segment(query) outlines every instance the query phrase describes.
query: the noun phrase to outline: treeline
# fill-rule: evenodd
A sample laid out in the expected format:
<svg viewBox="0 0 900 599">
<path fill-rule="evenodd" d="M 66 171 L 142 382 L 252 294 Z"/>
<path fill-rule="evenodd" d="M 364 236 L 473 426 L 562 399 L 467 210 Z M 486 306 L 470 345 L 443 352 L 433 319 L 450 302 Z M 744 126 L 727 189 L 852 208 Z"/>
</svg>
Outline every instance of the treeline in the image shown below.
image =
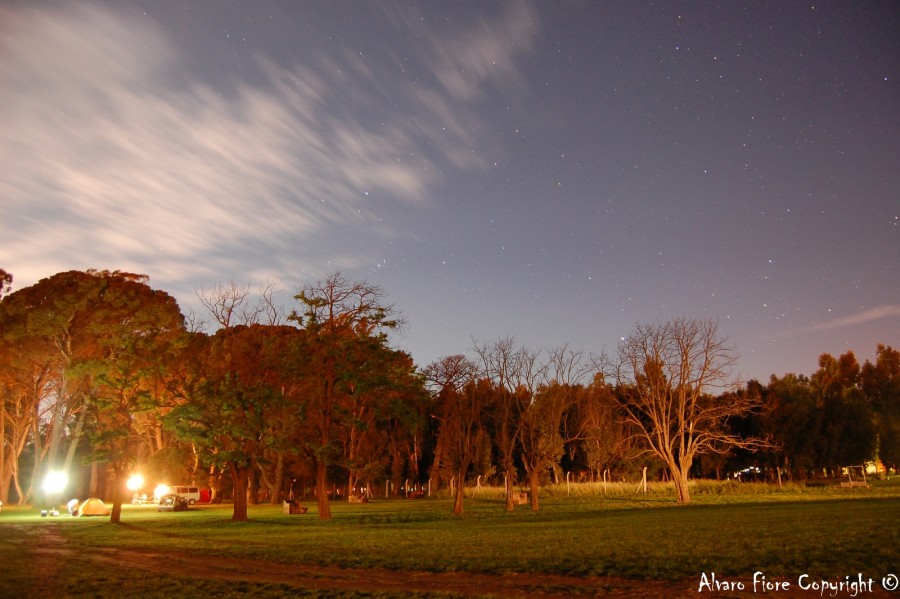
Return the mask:
<svg viewBox="0 0 900 599">
<path fill-rule="evenodd" d="M 389 334 L 403 323 L 378 286 L 347 280 L 339 273 L 300 290 L 293 311 L 283 314 L 268 287 L 255 299 L 246 287 L 220 287 L 199 294 L 218 328 L 207 334 L 193 315 L 186 319 L 171 295 L 149 288 L 146 277 L 123 272 L 70 271 L 9 294 L 11 277 L 0 271 L 0 391 L 3 450 L 0 454 L 0 500 L 24 503 L 38 495 L 39 480 L 48 470 L 84 471 L 84 488 L 113 502 L 113 521 L 118 521 L 128 476 L 138 466 L 148 480 L 196 483 L 233 496 L 235 520 L 247 519 L 247 505 L 262 495 L 275 502 L 313 487 L 321 518 L 330 518 L 329 496 L 345 497 L 384 488 L 395 494 L 428 486 L 454 489 L 461 513 L 465 483 L 505 484 L 508 508 L 513 510 L 517 487 L 528 485 L 533 509 L 538 509 L 538 486 L 565 477 L 618 479 L 647 467 L 653 477 L 670 477 L 679 489 L 679 500 L 689 501 L 686 484 L 688 476 L 725 476 L 752 466 L 759 476 L 807 478 L 880 457 L 888 467 L 897 467 L 900 426 L 900 358 L 892 348 L 879 346 L 877 362 L 859 365 L 851 353 L 835 358 L 824 354 L 813 376 L 790 375 L 736 388 L 727 373 L 736 359 L 711 322 L 680 320 L 637 328 L 612 355 L 592 356 L 564 347 L 541 351 L 520 347 L 510 338 L 475 344 L 470 356 L 450 356 L 422 368 L 389 344 Z"/>
</svg>

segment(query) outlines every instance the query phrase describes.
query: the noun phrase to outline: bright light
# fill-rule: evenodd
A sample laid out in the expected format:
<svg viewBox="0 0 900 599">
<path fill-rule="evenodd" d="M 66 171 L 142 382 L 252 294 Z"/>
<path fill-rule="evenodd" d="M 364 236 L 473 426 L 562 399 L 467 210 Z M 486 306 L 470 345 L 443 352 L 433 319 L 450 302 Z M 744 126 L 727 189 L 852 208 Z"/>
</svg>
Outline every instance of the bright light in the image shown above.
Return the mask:
<svg viewBox="0 0 900 599">
<path fill-rule="evenodd" d="M 59 471 L 50 471 L 45 477 L 42 488 L 46 493 L 51 494 L 60 493 L 66 487 L 68 480 L 66 473 Z"/>
<path fill-rule="evenodd" d="M 169 486 L 164 484 L 159 484 L 154 491 L 154 497 L 160 498 L 168 494 L 171 490 Z"/>
<path fill-rule="evenodd" d="M 144 484 L 144 477 L 140 474 L 135 474 L 130 477 L 126 483 L 127 488 L 132 491 L 136 491 L 142 488 Z"/>
</svg>

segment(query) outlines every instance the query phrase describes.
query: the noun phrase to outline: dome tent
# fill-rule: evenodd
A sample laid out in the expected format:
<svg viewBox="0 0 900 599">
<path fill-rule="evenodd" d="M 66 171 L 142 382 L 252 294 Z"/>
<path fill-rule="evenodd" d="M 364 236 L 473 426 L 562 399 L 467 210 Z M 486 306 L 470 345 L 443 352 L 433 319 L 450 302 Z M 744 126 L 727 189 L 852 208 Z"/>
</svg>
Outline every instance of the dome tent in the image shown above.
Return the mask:
<svg viewBox="0 0 900 599">
<path fill-rule="evenodd" d="M 89 498 L 80 505 L 78 509 L 78 514 L 81 516 L 109 516 L 111 512 L 101 500 L 97 498 Z"/>
</svg>

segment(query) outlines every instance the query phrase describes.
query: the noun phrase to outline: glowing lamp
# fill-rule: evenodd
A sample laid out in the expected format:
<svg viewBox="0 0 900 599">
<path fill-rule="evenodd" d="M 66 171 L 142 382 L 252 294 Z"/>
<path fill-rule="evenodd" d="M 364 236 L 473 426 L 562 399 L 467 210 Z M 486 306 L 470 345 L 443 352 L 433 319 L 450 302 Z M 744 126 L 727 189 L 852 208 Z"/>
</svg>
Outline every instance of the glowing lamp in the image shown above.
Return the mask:
<svg viewBox="0 0 900 599">
<path fill-rule="evenodd" d="M 142 488 L 145 482 L 143 476 L 140 474 L 134 474 L 127 480 L 126 485 L 127 488 L 132 491 L 136 491 Z"/>
<path fill-rule="evenodd" d="M 59 471 L 50 471 L 46 476 L 43 483 L 42 488 L 47 494 L 57 494 L 62 492 L 68 483 L 68 478 L 66 473 Z"/>
</svg>

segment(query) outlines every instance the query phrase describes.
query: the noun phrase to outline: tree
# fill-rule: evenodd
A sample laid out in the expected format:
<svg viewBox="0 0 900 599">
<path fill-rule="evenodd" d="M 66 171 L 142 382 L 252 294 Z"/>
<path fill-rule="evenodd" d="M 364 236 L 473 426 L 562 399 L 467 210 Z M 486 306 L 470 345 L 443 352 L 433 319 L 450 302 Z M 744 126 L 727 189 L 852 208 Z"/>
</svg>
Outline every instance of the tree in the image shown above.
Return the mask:
<svg viewBox="0 0 900 599">
<path fill-rule="evenodd" d="M 544 375 L 544 381 L 523 412 L 521 436 L 522 458 L 529 479 L 531 510 L 539 511 L 539 499 L 538 492 L 542 475 L 552 468 L 556 474 L 567 443 L 579 436 L 579 432 L 568 430 L 569 414 L 580 398 L 583 389 L 579 383 L 589 370 L 581 352 L 569 350 L 565 345 L 549 351 L 546 366 L 540 370 Z"/>
<path fill-rule="evenodd" d="M 42 461 L 49 462 L 49 468 L 70 469 L 83 420 L 85 395 L 83 381 L 76 372 L 80 362 L 93 356 L 96 346 L 87 330 L 91 322 L 92 309 L 98 300 L 102 279 L 95 271 L 71 271 L 55 275 L 5 297 L 2 303 L 2 335 L 10 344 L 29 353 L 25 360 L 38 369 L 48 369 L 49 383 L 53 393 L 45 397 L 43 420 L 46 439 L 36 433 L 39 422 L 35 421 L 35 464 L 32 477 L 40 477 Z M 69 448 L 64 460 L 59 457 L 64 448 L 66 431 L 71 431 Z"/>
<path fill-rule="evenodd" d="M 230 475 L 234 491 L 233 521 L 247 521 L 247 493 L 249 477 L 266 451 L 277 447 L 285 436 L 273 434 L 272 427 L 279 426 L 295 399 L 291 356 L 301 344 L 303 333 L 294 327 L 253 325 L 249 327 L 241 326 L 221 329 L 211 339 L 194 334 L 206 345 L 198 348 L 196 343 L 188 344 L 195 371 L 190 384 L 182 386 L 187 396 L 164 417 L 167 425 L 176 431 L 179 437 L 193 443 L 201 454 L 204 463 L 216 465 Z"/>
<path fill-rule="evenodd" d="M 136 415 L 153 411 L 158 396 L 153 393 L 158 357 L 166 352 L 166 347 L 183 333 L 183 318 L 174 299 L 164 292 L 152 290 L 147 284 L 145 276 L 117 273 L 105 275 L 104 287 L 94 308 L 88 331 L 95 341 L 97 352 L 80 364 L 78 369 L 89 382 L 90 393 L 85 404 L 86 418 L 83 435 L 91 442 L 91 461 L 107 463 L 114 480 L 111 522 L 120 522 L 125 481 L 136 459 L 141 436 L 136 424 Z"/>
<path fill-rule="evenodd" d="M 539 375 L 537 361 L 538 353 L 524 348 L 517 348 L 513 338 L 508 337 L 489 343 L 475 344 L 475 351 L 479 358 L 481 372 L 492 381 L 495 387 L 488 408 L 491 413 L 493 440 L 498 452 L 499 464 L 504 476 L 506 501 L 506 511 L 513 511 L 517 505 L 514 496 L 514 487 L 517 477 L 516 457 L 520 442 L 523 423 L 522 415 L 533 396 L 534 383 Z"/>
<path fill-rule="evenodd" d="M 412 358 L 406 353 L 388 348 L 377 338 L 363 336 L 348 346 L 348 354 L 344 356 L 347 368 L 353 375 L 347 377 L 346 388 L 348 392 L 342 406 L 343 417 L 338 430 L 343 461 L 348 473 L 348 498 L 363 484 L 367 486 L 381 473 L 386 461 L 392 460 L 398 469 L 403 461 L 403 449 L 406 439 L 400 437 L 401 431 L 409 431 L 408 425 L 416 426 L 417 419 L 414 405 L 423 395 L 422 379 L 416 375 Z"/>
<path fill-rule="evenodd" d="M 90 270 L 59 273 L 3 298 L 0 319 L 3 339 L 17 349 L 19 365 L 41 380 L 41 385 L 31 393 L 32 401 L 40 401 L 41 416 L 32 418 L 35 461 L 33 476 L 39 476 L 43 465 L 69 471 L 83 430 L 95 374 L 94 366 L 112 361 L 110 340 L 123 344 L 147 335 L 146 326 L 155 326 L 145 316 L 151 305 L 163 304 L 173 322 L 179 318 L 177 306 L 171 297 L 146 286 L 146 276 L 128 273 Z"/>
<path fill-rule="evenodd" d="M 328 467 L 339 459 L 339 450 L 335 441 L 340 438 L 340 428 L 354 425 L 347 417 L 355 385 L 359 383 L 354 361 L 357 357 L 360 344 L 387 344 L 387 331 L 397 329 L 402 323 L 391 306 L 383 303 L 384 293 L 380 287 L 363 282 L 351 282 L 338 272 L 324 280 L 304 287 L 295 297 L 302 305 L 288 317 L 305 331 L 303 375 L 309 380 L 309 394 L 305 399 L 307 421 L 312 430 L 305 440 L 306 449 L 315 466 L 318 511 L 320 519 L 331 519 L 331 512 L 328 496 Z"/>
<path fill-rule="evenodd" d="M 747 414 L 758 407 L 760 399 L 747 395 L 732 395 L 733 401 L 722 401 L 722 394 L 740 387 L 731 377 L 730 371 L 736 361 L 735 353 L 719 335 L 717 322 L 686 319 L 675 319 L 661 324 L 639 325 L 619 345 L 616 355 L 603 357 L 602 362 L 604 371 L 623 391 L 619 404 L 648 451 L 663 460 L 675 483 L 677 502 L 684 504 L 690 502 L 688 479 L 693 460 L 702 453 L 727 451 L 731 448 L 761 446 L 759 439 L 742 439 L 728 431 L 726 425 L 729 418 Z"/>
<path fill-rule="evenodd" d="M 33 440 L 35 463 L 39 465 L 44 453 L 39 432 L 40 425 L 45 416 L 44 412 L 55 396 L 55 381 L 50 362 L 45 361 L 40 352 L 36 352 L 29 341 L 20 339 L 14 343 L 0 335 L 0 502 L 9 504 L 9 487 L 14 486 L 19 506 L 25 504 L 33 493 L 34 477 L 27 488 L 23 489 L 19 471 L 19 460 L 29 440 Z M 0 329 L 2 329 L 2 317 L 0 317 Z"/>
<path fill-rule="evenodd" d="M 258 299 L 253 303 L 249 284 L 241 285 L 233 281 L 228 286 L 220 283 L 208 289 L 201 289 L 196 292 L 196 296 L 218 325 L 225 328 L 240 325 L 266 324 L 275 326 L 283 324 L 283 314 L 276 297 L 280 292 L 278 286 L 271 282 L 260 285 L 258 291 Z"/>
<path fill-rule="evenodd" d="M 776 445 L 776 466 L 786 468 L 791 476 L 795 474 L 804 481 L 817 463 L 816 447 L 820 426 L 821 413 L 817 411 L 815 398 L 806 376 L 789 373 L 780 378 L 772 375 L 764 396 L 763 423 L 764 429 Z"/>
<path fill-rule="evenodd" d="M 879 458 L 886 467 L 897 469 L 900 465 L 900 352 L 891 347 L 879 344 L 877 348 L 875 365 L 866 360 L 861 372 L 861 385 L 864 393 L 874 410 L 877 423 Z"/>
<path fill-rule="evenodd" d="M 633 438 L 628 425 L 620 414 L 619 404 L 614 396 L 615 390 L 612 386 L 606 383 L 601 374 L 597 374 L 581 401 L 577 404 L 576 408 L 582 434 L 582 442 L 589 468 L 602 476 L 603 471 L 622 463 L 633 448 L 629 441 Z"/>
<path fill-rule="evenodd" d="M 874 457 L 877 437 L 872 410 L 860 386 L 860 366 L 853 352 L 847 352 L 838 358 L 823 353 L 819 359 L 819 369 L 811 378 L 811 385 L 816 395 L 817 407 L 821 414 L 820 444 L 818 448 L 819 466 L 836 473 L 844 466 L 864 463 Z"/>
<path fill-rule="evenodd" d="M 11 291 L 12 281 L 13 283 L 13 275 L 1 268 L 0 269 L 0 300 Z"/>
<path fill-rule="evenodd" d="M 447 467 L 451 472 L 455 487 L 454 514 L 463 515 L 464 487 L 467 473 L 479 452 L 485 439 L 484 412 L 489 391 L 483 387 L 489 386 L 488 380 L 479 388 L 477 377 L 477 365 L 460 354 L 446 357 L 429 365 L 424 372 L 426 379 L 437 393 L 437 412 L 434 416 L 441 421 L 437 445 L 435 463 L 436 468 Z"/>
</svg>

